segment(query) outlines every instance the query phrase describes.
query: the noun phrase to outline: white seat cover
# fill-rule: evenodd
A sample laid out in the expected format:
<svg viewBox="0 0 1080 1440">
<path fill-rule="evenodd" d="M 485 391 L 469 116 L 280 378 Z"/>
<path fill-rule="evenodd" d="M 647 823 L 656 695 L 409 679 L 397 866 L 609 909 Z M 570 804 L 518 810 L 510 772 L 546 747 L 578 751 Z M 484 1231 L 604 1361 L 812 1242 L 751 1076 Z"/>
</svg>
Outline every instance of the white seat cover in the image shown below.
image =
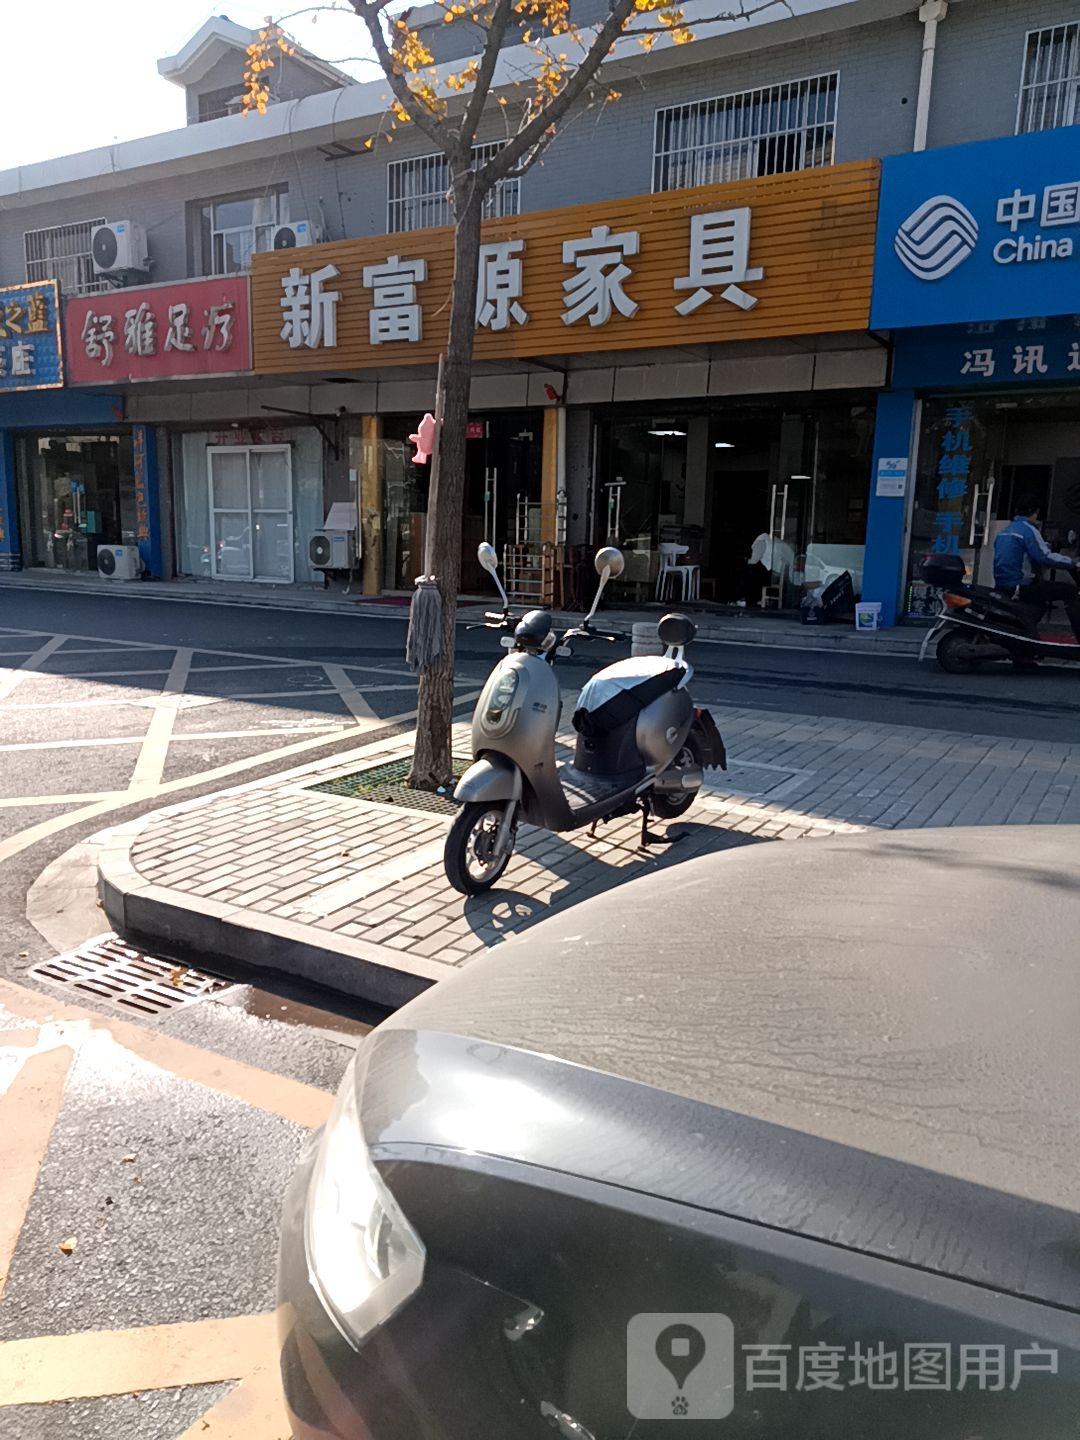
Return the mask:
<svg viewBox="0 0 1080 1440">
<path fill-rule="evenodd" d="M 666 671 L 686 668 L 668 656 L 637 656 L 616 662 L 598 672 L 583 687 L 579 695 L 578 708 L 591 713 L 597 710 L 617 693 L 631 689 L 645 680 Z"/>
</svg>

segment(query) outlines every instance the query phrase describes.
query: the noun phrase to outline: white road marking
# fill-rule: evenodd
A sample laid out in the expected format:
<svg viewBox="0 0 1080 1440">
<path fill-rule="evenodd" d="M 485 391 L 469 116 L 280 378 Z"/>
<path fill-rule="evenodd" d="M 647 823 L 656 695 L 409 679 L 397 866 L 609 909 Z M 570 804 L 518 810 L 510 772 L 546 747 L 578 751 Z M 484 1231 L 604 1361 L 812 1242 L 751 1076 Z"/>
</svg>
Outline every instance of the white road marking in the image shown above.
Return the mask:
<svg viewBox="0 0 1080 1440">
<path fill-rule="evenodd" d="M 337 720 L 305 720 L 288 727 L 279 726 L 231 731 L 211 731 L 169 736 L 167 745 L 201 741 L 264 737 L 294 734 L 303 729 L 336 729 L 340 730 L 371 729 L 370 725 L 362 727 L 342 718 Z M 145 746 L 146 735 L 127 737 L 111 737 L 0 744 L 0 754 L 7 753 L 133 745 Z"/>
<path fill-rule="evenodd" d="M 44 661 L 64 644 L 69 637 L 65 635 L 53 635 L 18 667 L 14 668 L 0 667 L 0 701 L 4 700 L 28 675 L 36 672 Z"/>
<path fill-rule="evenodd" d="M 163 693 L 151 717 L 129 784 L 129 793 L 136 795 L 151 790 L 160 783 L 167 758 L 170 740 L 177 715 L 179 699 L 184 692 L 193 656 L 193 650 L 189 648 L 178 648 L 163 688 Z"/>
<path fill-rule="evenodd" d="M 357 720 L 375 718 L 376 712 L 361 694 L 342 666 L 335 664 L 327 664 L 322 667 L 327 677 L 346 707 Z"/>
<path fill-rule="evenodd" d="M 200 786 L 270 764 L 277 760 L 324 747 L 337 737 L 324 734 L 279 747 L 200 772 L 160 784 L 152 793 L 157 796 L 167 796 L 183 790 Z M 0 863 L 12 858 L 55 834 L 128 806 L 131 798 L 126 793 L 118 799 L 109 798 L 51 818 L 0 842 Z M 416 719 L 417 710 L 412 710 L 383 718 L 374 728 L 381 728 L 405 724 Z M 456 697 L 454 704 L 455 710 L 477 699 L 481 691 L 475 690 Z"/>
<path fill-rule="evenodd" d="M 169 673 L 169 667 L 164 665 L 135 670 L 100 670 L 81 672 L 51 671 L 37 671 L 42 678 L 96 681 L 102 679 L 137 677 L 150 677 Z"/>
<path fill-rule="evenodd" d="M 0 809 L 57 804 L 78 804 L 114 798 L 123 798 L 127 791 L 119 790 L 117 791 L 93 792 L 74 794 L 43 795 L 28 797 L 8 797 L 0 798 Z"/>
</svg>

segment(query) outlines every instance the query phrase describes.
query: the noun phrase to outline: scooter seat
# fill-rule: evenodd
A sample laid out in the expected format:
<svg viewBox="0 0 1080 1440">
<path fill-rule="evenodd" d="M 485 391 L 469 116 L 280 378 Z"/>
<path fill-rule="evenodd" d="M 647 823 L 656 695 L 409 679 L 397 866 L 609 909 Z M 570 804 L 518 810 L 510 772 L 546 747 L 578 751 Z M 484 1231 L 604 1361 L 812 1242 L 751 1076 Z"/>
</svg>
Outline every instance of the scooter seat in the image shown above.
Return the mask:
<svg viewBox="0 0 1080 1440">
<path fill-rule="evenodd" d="M 619 661 L 599 671 L 582 688 L 572 722 L 578 733 L 590 738 L 596 738 L 610 733 L 627 723 L 661 695 L 677 689 L 687 671 L 685 665 L 665 656 L 641 656 Z"/>
</svg>

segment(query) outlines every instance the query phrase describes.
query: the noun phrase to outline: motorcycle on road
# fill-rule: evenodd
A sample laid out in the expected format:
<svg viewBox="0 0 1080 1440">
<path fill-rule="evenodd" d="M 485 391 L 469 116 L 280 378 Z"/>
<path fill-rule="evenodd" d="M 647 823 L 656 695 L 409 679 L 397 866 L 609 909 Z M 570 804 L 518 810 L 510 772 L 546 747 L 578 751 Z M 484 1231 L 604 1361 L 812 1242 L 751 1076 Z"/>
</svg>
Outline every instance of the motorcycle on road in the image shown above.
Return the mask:
<svg viewBox="0 0 1080 1440">
<path fill-rule="evenodd" d="M 497 555 L 491 544 L 479 546 L 478 561 L 494 579 L 505 607 L 486 628 L 508 631 L 500 642 L 510 652 L 494 667 L 477 702 L 472 725 L 473 763 L 456 786 L 455 799 L 462 805 L 447 838 L 443 859 L 449 882 L 462 894 L 476 894 L 492 887 L 502 875 L 512 855 L 520 821 L 554 832 L 564 832 L 641 811 L 643 844 L 658 842 L 648 829 L 650 816 L 671 820 L 685 814 L 701 788 L 706 768 L 726 768 L 725 748 L 711 715 L 693 704 L 688 688 L 693 672 L 683 653 L 697 631 L 688 617 L 672 613 L 661 618 L 657 629 L 665 654 L 620 660 L 599 670 L 583 688 L 572 720 L 578 737 L 572 762 L 558 764 L 555 743 L 562 710 L 556 660 L 571 654 L 573 641 L 628 637 L 597 629 L 593 622 L 605 585 L 623 570 L 623 555 L 612 546 L 599 550 L 594 562 L 601 581 L 588 616 L 557 639 L 549 611 L 536 608 L 515 621 L 497 571 Z"/>
<path fill-rule="evenodd" d="M 1049 635 L 1039 629 L 1045 606 L 1029 605 L 994 588 L 964 584 L 966 568 L 960 555 L 927 555 L 919 565 L 922 578 L 942 591 L 943 609 L 940 617 L 927 633 L 920 650 L 920 661 L 936 641 L 935 656 L 940 667 L 949 674 L 972 674 L 983 664 L 1008 660 L 1021 669 L 1032 667 L 1037 660 L 1048 659 L 1080 662 L 1080 646 L 1072 635 Z"/>
</svg>

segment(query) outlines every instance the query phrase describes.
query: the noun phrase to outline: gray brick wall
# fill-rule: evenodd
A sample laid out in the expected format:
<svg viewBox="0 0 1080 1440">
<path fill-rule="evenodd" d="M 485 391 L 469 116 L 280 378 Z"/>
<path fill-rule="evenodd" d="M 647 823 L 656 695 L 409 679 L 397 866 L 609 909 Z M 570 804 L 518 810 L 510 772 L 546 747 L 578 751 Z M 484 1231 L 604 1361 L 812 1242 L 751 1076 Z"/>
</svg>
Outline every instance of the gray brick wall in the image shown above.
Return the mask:
<svg viewBox="0 0 1080 1440">
<path fill-rule="evenodd" d="M 950 6 L 947 19 L 940 27 L 928 141 L 936 147 L 1014 134 L 1026 32 L 1080 20 L 1080 4 L 1075 0 L 963 0 Z"/>
<path fill-rule="evenodd" d="M 903 18 L 699 65 L 686 65 L 637 81 L 621 81 L 619 102 L 581 112 L 566 125 L 540 165 L 522 181 L 522 208 L 541 209 L 569 204 L 589 197 L 617 198 L 651 191 L 655 111 L 661 108 L 835 70 L 840 72 L 836 159 L 842 162 L 893 153 L 910 148 L 918 78 L 921 28 L 915 19 Z"/>
</svg>

